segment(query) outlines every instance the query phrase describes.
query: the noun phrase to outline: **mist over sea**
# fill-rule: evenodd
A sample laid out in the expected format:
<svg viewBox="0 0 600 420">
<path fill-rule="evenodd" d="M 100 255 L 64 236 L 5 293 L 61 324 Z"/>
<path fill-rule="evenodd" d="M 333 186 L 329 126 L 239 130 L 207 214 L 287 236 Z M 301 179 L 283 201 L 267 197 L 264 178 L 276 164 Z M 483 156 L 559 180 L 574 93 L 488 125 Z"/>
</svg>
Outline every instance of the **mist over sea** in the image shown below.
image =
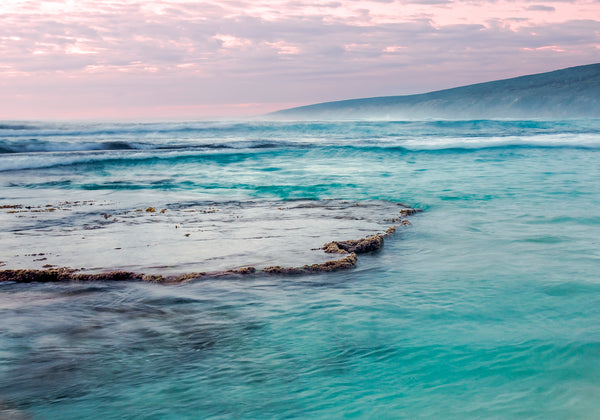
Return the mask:
<svg viewBox="0 0 600 420">
<path fill-rule="evenodd" d="M 112 250 L 126 247 L 104 232 L 118 233 L 117 215 L 151 206 L 169 209 L 164 218 L 187 205 L 210 212 L 229 206 L 259 218 L 262 210 L 288 206 L 299 201 L 315 203 L 316 208 L 334 200 L 362 203 L 402 203 L 425 211 L 409 218 L 412 224 L 387 240 L 381 251 L 362 257 L 354 269 L 313 275 L 232 277 L 170 285 L 135 282 L 0 284 L 0 415 L 68 419 L 207 418 L 424 418 L 469 419 L 491 418 L 590 419 L 600 413 L 600 119 L 547 120 L 403 121 L 100 123 L 0 122 L 0 260 L 5 268 L 29 268 L 64 261 L 85 261 L 111 269 L 116 260 L 103 260 L 101 249 L 79 246 L 84 230 Z M 152 260 L 145 265 L 182 272 L 189 268 L 189 247 L 182 245 L 161 256 L 152 254 L 151 246 L 135 252 Z M 142 225 L 148 235 L 153 234 L 153 218 L 127 219 L 132 227 Z M 211 229 L 212 240 L 238 223 L 234 218 Z M 274 223 L 264 218 L 255 226 L 257 236 L 267 236 Z M 287 228 L 310 230 L 316 215 Z M 251 260 L 261 250 L 249 248 L 235 258 Z M 218 257 L 195 264 L 222 264 Z M 287 264 L 295 257 L 281 250 Z M 132 246 L 137 238 L 121 238 Z M 189 238 L 201 238 L 199 228 Z M 55 248 L 70 251 L 56 256 Z"/>
</svg>

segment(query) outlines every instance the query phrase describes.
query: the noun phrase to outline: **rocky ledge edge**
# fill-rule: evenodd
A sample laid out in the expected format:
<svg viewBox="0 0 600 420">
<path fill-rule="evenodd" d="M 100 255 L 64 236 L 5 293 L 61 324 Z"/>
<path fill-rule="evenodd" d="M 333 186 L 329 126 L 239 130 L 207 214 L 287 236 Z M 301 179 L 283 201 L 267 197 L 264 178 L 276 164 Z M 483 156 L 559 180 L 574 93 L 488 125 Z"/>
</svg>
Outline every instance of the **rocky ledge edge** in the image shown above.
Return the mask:
<svg viewBox="0 0 600 420">
<path fill-rule="evenodd" d="M 263 273 L 269 275 L 289 275 L 312 274 L 327 272 L 333 272 L 353 268 L 357 263 L 359 254 L 370 253 L 378 250 L 384 245 L 384 239 L 396 232 L 397 225 L 393 225 L 383 233 L 379 233 L 360 239 L 328 242 L 321 247 L 324 252 L 334 254 L 344 254 L 342 258 L 321 263 L 296 267 L 269 266 L 258 270 L 252 266 L 221 271 L 209 272 L 195 272 L 174 276 L 166 276 L 125 271 L 112 271 L 100 273 L 82 273 L 75 269 L 66 267 L 41 270 L 33 269 L 14 269 L 0 270 L 0 282 L 28 283 L 37 282 L 80 282 L 103 281 L 141 281 L 168 284 L 182 283 L 194 280 L 210 279 L 226 277 L 236 277 Z M 401 211 L 402 216 L 410 216 L 423 210 L 408 208 Z M 401 219 L 401 225 L 411 225 L 407 219 Z"/>
</svg>

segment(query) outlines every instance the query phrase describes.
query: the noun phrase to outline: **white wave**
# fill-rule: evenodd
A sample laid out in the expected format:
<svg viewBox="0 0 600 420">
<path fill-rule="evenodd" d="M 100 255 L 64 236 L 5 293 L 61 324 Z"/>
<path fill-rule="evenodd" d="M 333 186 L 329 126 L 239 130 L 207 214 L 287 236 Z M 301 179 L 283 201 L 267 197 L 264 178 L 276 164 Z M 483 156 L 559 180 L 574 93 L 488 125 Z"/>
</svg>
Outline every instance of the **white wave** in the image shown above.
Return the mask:
<svg viewBox="0 0 600 420">
<path fill-rule="evenodd" d="M 98 151 L 76 152 L 53 152 L 33 153 L 11 154 L 0 154 L 0 172 L 33 169 L 48 168 L 56 166 L 64 166 L 77 164 L 92 163 L 118 159 L 127 160 L 139 160 L 152 158 L 165 159 L 209 155 L 239 153 L 242 149 L 237 148 L 223 149 L 202 148 L 200 149 L 186 149 L 118 150 Z"/>
<path fill-rule="evenodd" d="M 544 134 L 533 136 L 480 137 L 424 137 L 407 139 L 403 138 L 397 145 L 410 150 L 436 150 L 457 148 L 474 149 L 496 147 L 508 147 L 512 146 L 535 147 L 573 147 L 600 148 L 600 134 Z M 385 145 L 393 145 L 394 141 Z"/>
<path fill-rule="evenodd" d="M 106 154 L 101 155 L 79 154 L 78 153 L 68 154 L 42 153 L 44 154 L 30 154 L 8 155 L 0 155 L 0 171 L 9 171 L 31 169 L 44 168 L 62 165 L 67 165 L 92 161 L 107 160 L 115 157 L 114 155 Z"/>
</svg>

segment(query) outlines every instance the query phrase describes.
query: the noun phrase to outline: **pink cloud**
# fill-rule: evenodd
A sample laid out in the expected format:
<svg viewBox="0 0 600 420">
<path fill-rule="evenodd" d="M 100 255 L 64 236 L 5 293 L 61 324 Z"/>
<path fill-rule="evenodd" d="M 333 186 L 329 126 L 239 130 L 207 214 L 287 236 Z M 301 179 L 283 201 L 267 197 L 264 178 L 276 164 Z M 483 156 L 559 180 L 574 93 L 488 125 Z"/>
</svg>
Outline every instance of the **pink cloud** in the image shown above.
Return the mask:
<svg viewBox="0 0 600 420">
<path fill-rule="evenodd" d="M 426 0 L 341 1 L 245 0 L 150 0 L 146 1 L 84 0 L 75 1 L 3 0 L 0 6 L 0 118 L 41 118 L 59 113 L 67 117 L 78 115 L 150 115 L 185 113 L 212 116 L 222 114 L 258 114 L 285 104 L 297 104 L 357 97 L 413 93 L 597 61 L 600 26 L 600 2 L 588 0 L 538 2 L 497 0 L 481 1 Z M 260 105 L 235 107 L 247 103 Z"/>
</svg>

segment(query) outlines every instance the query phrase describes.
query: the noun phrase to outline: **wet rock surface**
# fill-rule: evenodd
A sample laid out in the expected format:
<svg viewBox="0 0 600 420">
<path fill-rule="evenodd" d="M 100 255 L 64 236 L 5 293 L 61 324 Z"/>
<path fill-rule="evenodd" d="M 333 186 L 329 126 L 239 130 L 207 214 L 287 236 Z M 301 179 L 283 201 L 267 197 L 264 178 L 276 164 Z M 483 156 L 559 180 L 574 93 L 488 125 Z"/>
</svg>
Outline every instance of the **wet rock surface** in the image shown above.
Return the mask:
<svg viewBox="0 0 600 420">
<path fill-rule="evenodd" d="M 364 253 L 379 250 L 383 245 L 384 241 L 382 235 L 374 235 L 369 237 L 357 240 L 333 241 L 328 243 L 323 246 L 323 250 L 327 253 Z"/>
<path fill-rule="evenodd" d="M 90 254 L 70 255 L 74 248 L 56 246 L 50 250 L 42 248 L 43 240 L 38 241 L 33 251 L 16 254 L 13 262 L 4 258 L 5 269 L 0 271 L 0 282 L 141 281 L 164 283 L 179 283 L 199 279 L 264 275 L 291 275 L 330 272 L 349 269 L 356 265 L 360 254 L 377 252 L 383 246 L 385 238 L 393 234 L 398 227 L 411 224 L 404 217 L 416 214 L 417 210 L 399 203 L 380 201 L 299 200 L 287 202 L 225 203 L 182 204 L 158 211 L 163 205 L 141 206 L 125 211 L 92 201 L 68 202 L 38 206 L 7 204 L 0 207 L 6 217 L 29 217 L 24 224 L 10 227 L 15 244 L 49 236 L 53 244 L 68 240 L 89 241 L 105 263 L 101 266 L 90 264 Z M 383 228 L 383 233 L 368 234 L 358 239 L 330 241 L 316 248 L 307 245 L 329 235 L 354 235 Z M 42 222 L 38 222 L 39 210 L 55 209 Z M 155 232 L 154 240 L 141 249 L 139 242 L 148 241 L 148 230 Z M 73 212 L 81 213 L 82 207 L 86 210 L 75 219 L 71 216 Z M 177 266 L 168 263 L 174 259 L 181 261 Z M 70 219 L 80 224 L 66 226 Z M 59 258 L 65 252 L 70 258 Z M 165 265 L 155 265 L 163 259 Z M 91 268 L 75 268 L 84 265 Z"/>
</svg>

